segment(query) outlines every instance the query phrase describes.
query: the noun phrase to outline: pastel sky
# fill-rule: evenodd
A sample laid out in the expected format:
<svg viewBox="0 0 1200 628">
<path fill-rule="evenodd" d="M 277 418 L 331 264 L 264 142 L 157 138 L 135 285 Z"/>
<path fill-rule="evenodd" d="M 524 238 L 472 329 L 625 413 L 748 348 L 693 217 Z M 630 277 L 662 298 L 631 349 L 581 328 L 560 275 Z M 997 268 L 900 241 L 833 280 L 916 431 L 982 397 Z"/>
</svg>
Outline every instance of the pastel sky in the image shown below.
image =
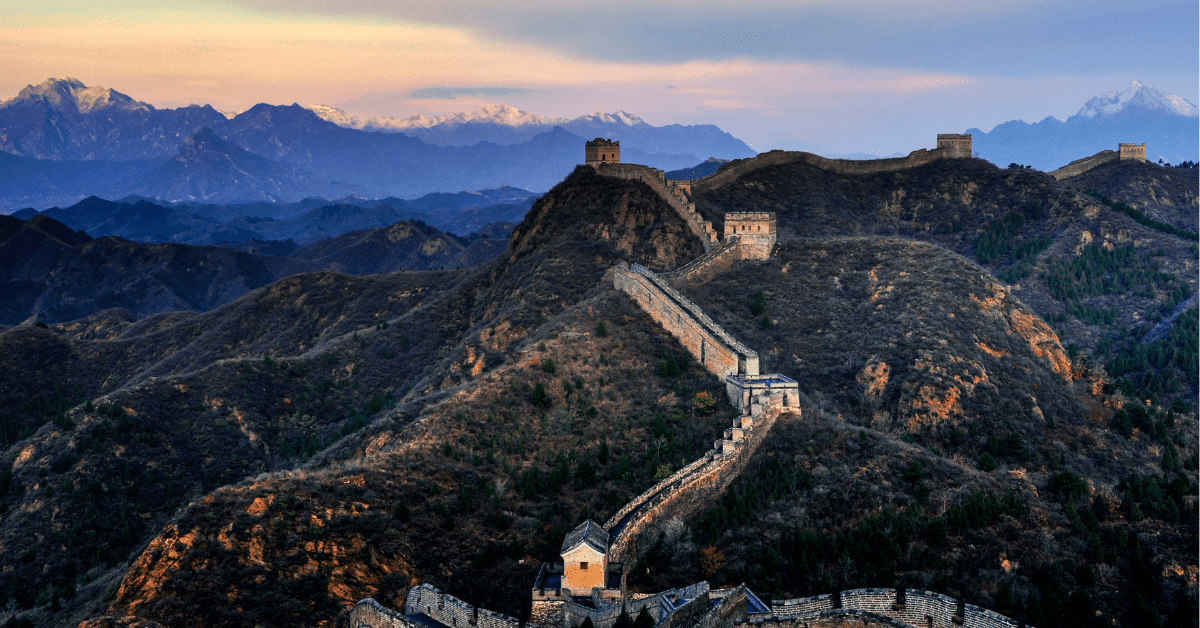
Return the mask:
<svg viewBox="0 0 1200 628">
<path fill-rule="evenodd" d="M 839 153 L 868 152 L 883 154 L 933 146 L 935 133 L 990 127 L 1013 118 L 1032 122 L 1052 115 L 1064 120 L 1094 94 L 1128 88 L 1133 79 L 1199 103 L 1198 2 L 1103 0 L 813 0 L 742 2 L 703 0 L 611 0 L 589 3 L 572 0 L 468 0 L 451 3 L 367 0 L 115 0 L 33 0 L 0 7 L 0 100 L 49 77 L 75 77 L 87 84 L 110 87 L 160 107 L 206 102 L 222 110 L 240 111 L 259 102 L 333 105 L 359 115 L 404 116 L 472 110 L 483 103 L 502 102 L 541 115 L 572 117 L 598 110 L 627 110 L 654 125 L 714 123 L 760 150 L 787 148 Z"/>
</svg>

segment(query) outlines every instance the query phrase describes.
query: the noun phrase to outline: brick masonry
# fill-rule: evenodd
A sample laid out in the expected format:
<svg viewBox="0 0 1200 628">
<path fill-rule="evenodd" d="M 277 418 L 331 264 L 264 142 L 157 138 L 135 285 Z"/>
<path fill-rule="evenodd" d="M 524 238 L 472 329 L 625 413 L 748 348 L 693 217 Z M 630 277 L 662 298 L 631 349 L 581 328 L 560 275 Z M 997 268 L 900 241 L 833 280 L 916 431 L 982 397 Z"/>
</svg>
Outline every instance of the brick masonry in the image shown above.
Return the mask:
<svg viewBox="0 0 1200 628">
<path fill-rule="evenodd" d="M 758 354 L 733 338 L 692 303 L 652 272 L 635 263 L 630 268 L 620 264 L 613 269 L 614 288 L 626 293 L 645 311 L 678 339 L 706 370 L 720 377 L 730 374 L 758 375 Z"/>
<path fill-rule="evenodd" d="M 700 238 L 707 251 L 718 243 L 718 234 L 714 231 L 711 221 L 706 221 L 696 212 L 695 205 L 688 197 L 690 186 L 667 180 L 664 171 L 638 164 L 610 163 L 601 163 L 589 162 L 600 175 L 639 181 L 646 184 L 669 204 L 684 220 L 695 235 Z"/>
<path fill-rule="evenodd" d="M 778 620 L 802 620 L 826 616 L 842 611 L 858 611 L 892 619 L 914 628 L 1019 628 L 1019 624 L 1010 618 L 974 605 L 961 604 L 963 614 L 959 615 L 960 602 L 953 598 L 933 592 L 905 589 L 904 604 L 898 604 L 896 589 L 865 588 L 840 592 L 841 608 L 835 608 L 835 596 L 830 594 L 798 599 L 774 601 L 772 605 L 773 617 Z"/>
<path fill-rule="evenodd" d="M 718 188 L 749 172 L 770 166 L 793 163 L 806 163 L 824 169 L 844 174 L 865 174 L 896 171 L 926 164 L 945 157 L 945 149 L 921 149 L 912 152 L 907 157 L 871 160 L 850 160 L 825 158 L 811 153 L 776 150 L 760 154 L 752 158 L 737 160 L 725 164 L 716 172 L 706 177 L 691 182 L 692 191 L 697 194 Z"/>
</svg>

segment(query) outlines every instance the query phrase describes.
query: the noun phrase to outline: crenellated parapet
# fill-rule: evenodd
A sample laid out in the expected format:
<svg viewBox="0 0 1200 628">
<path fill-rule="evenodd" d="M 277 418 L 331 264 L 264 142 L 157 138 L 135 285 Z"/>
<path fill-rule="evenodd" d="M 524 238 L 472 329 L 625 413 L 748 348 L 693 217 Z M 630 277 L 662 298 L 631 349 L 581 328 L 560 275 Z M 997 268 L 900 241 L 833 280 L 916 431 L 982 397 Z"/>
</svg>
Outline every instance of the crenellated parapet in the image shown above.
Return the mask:
<svg viewBox="0 0 1200 628">
<path fill-rule="evenodd" d="M 635 164 L 612 163 L 591 163 L 601 175 L 643 182 L 667 202 L 685 222 L 694 235 L 700 238 L 706 250 L 716 245 L 718 238 L 710 220 L 706 221 L 696 210 L 695 204 L 690 199 L 690 186 L 666 179 L 664 171 L 647 166 Z"/>
</svg>

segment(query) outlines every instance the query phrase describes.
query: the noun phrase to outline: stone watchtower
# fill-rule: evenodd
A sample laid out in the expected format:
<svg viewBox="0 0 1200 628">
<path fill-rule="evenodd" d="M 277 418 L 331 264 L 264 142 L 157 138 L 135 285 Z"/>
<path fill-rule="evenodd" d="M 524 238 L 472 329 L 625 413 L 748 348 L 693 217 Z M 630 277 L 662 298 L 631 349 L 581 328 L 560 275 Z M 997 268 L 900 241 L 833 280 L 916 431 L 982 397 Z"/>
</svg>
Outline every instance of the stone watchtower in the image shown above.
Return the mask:
<svg viewBox="0 0 1200 628">
<path fill-rule="evenodd" d="M 1145 143 L 1140 144 L 1124 143 L 1119 143 L 1119 160 L 1124 161 L 1126 160 L 1145 161 L 1146 157 L 1146 147 Z"/>
<path fill-rule="evenodd" d="M 973 156 L 972 139 L 972 135 L 968 134 L 937 134 L 937 148 L 946 150 L 943 156 L 953 158 L 969 158 Z"/>
<path fill-rule="evenodd" d="M 585 165 L 590 165 L 595 166 L 604 163 L 620 163 L 620 142 L 603 138 L 597 138 L 591 141 L 587 141 L 585 145 Z"/>
<path fill-rule="evenodd" d="M 776 214 L 772 212 L 731 212 L 724 215 L 724 238 L 734 235 L 739 236 L 742 259 L 756 259 L 760 260 L 769 258 L 776 243 Z"/>
</svg>

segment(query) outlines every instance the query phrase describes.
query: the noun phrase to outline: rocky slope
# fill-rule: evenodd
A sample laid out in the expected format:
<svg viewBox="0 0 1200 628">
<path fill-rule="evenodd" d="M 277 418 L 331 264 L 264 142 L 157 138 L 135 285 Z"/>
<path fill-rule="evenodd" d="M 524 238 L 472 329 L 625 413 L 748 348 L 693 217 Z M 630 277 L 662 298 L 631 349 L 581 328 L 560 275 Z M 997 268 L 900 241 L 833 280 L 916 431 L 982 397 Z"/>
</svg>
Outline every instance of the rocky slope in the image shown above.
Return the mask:
<svg viewBox="0 0 1200 628">
<path fill-rule="evenodd" d="M 719 229 L 725 211 L 775 211 L 781 239 L 878 235 L 910 238 L 938 244 L 980 263 L 1054 329 L 1069 349 L 1102 366 L 1131 355 L 1138 367 L 1119 374 L 1129 380 L 1141 398 L 1155 397 L 1169 404 L 1175 393 L 1192 400 L 1197 391 L 1185 360 L 1177 362 L 1168 356 L 1153 364 L 1137 349 L 1148 332 L 1158 324 L 1175 325 L 1173 315 L 1188 310 L 1197 291 L 1197 242 L 1178 233 L 1162 231 L 1083 192 L 1099 177 L 1126 183 L 1118 193 L 1166 222 L 1182 222 L 1187 207 L 1194 206 L 1198 181 L 1184 170 L 1134 162 L 1118 162 L 1078 180 L 1056 182 L 1049 175 L 1028 169 L 1000 169 L 983 160 L 941 160 L 912 169 L 878 174 L 843 174 L 797 163 L 752 170 L 724 186 L 697 196 L 697 209 Z"/>
<path fill-rule="evenodd" d="M 355 600 L 368 596 L 398 607 L 408 587 L 422 581 L 482 606 L 521 616 L 537 561 L 555 558 L 562 535 L 585 516 L 600 518 L 709 447 L 733 409 L 703 415 L 692 401 L 700 391 L 722 396 L 717 379 L 697 370 L 680 346 L 604 279 L 617 260 L 673 269 L 704 250 L 679 217 L 646 186 L 579 169 L 535 203 L 499 259 L 475 269 L 373 276 L 299 275 L 268 285 L 212 312 L 164 314 L 139 320 L 112 312 L 44 329 L 28 325 L 0 332 L 11 401 L 22 427 L 0 466 L 14 469 L 4 491 L 0 543 L 23 552 L 1 552 L 4 594 L 39 625 L 73 625 L 85 618 L 132 616 L 166 626 L 333 626 Z M 1146 408 L 1069 349 L 1016 290 L 988 275 L 1008 261 L 980 267 L 970 257 L 1007 207 L 981 190 L 1032 203 L 1057 191 L 1040 176 L 955 161 L 888 181 L 820 179 L 820 173 L 760 172 L 697 200 L 711 213 L 723 201 L 775 208 L 786 231 L 779 258 L 742 264 L 688 294 L 764 357 L 764 366 L 802 380 L 804 418 L 780 424 L 736 487 L 696 520 L 670 524 L 632 582 L 645 591 L 706 578 L 719 585 L 742 581 L 769 598 L 829 591 L 833 586 L 922 584 L 1052 626 L 1080 617 L 1169 620 L 1187 611 L 1195 584 L 1196 415 L 1182 404 Z M 928 233 L 903 202 L 898 215 L 853 190 L 894 192 L 896 180 L 917 200 L 917 218 L 949 208 L 946 233 Z M 1051 205 L 1020 226 L 1045 224 L 1070 234 L 1084 218 L 1143 227 L 1085 204 L 1079 217 Z M 829 204 L 798 191 L 811 179 L 842 188 Z M 886 229 L 886 237 L 848 238 L 838 225 Z M 764 289 L 762 314 L 751 311 L 757 289 Z M 799 236 L 805 228 L 829 230 L 816 239 Z"/>
</svg>

